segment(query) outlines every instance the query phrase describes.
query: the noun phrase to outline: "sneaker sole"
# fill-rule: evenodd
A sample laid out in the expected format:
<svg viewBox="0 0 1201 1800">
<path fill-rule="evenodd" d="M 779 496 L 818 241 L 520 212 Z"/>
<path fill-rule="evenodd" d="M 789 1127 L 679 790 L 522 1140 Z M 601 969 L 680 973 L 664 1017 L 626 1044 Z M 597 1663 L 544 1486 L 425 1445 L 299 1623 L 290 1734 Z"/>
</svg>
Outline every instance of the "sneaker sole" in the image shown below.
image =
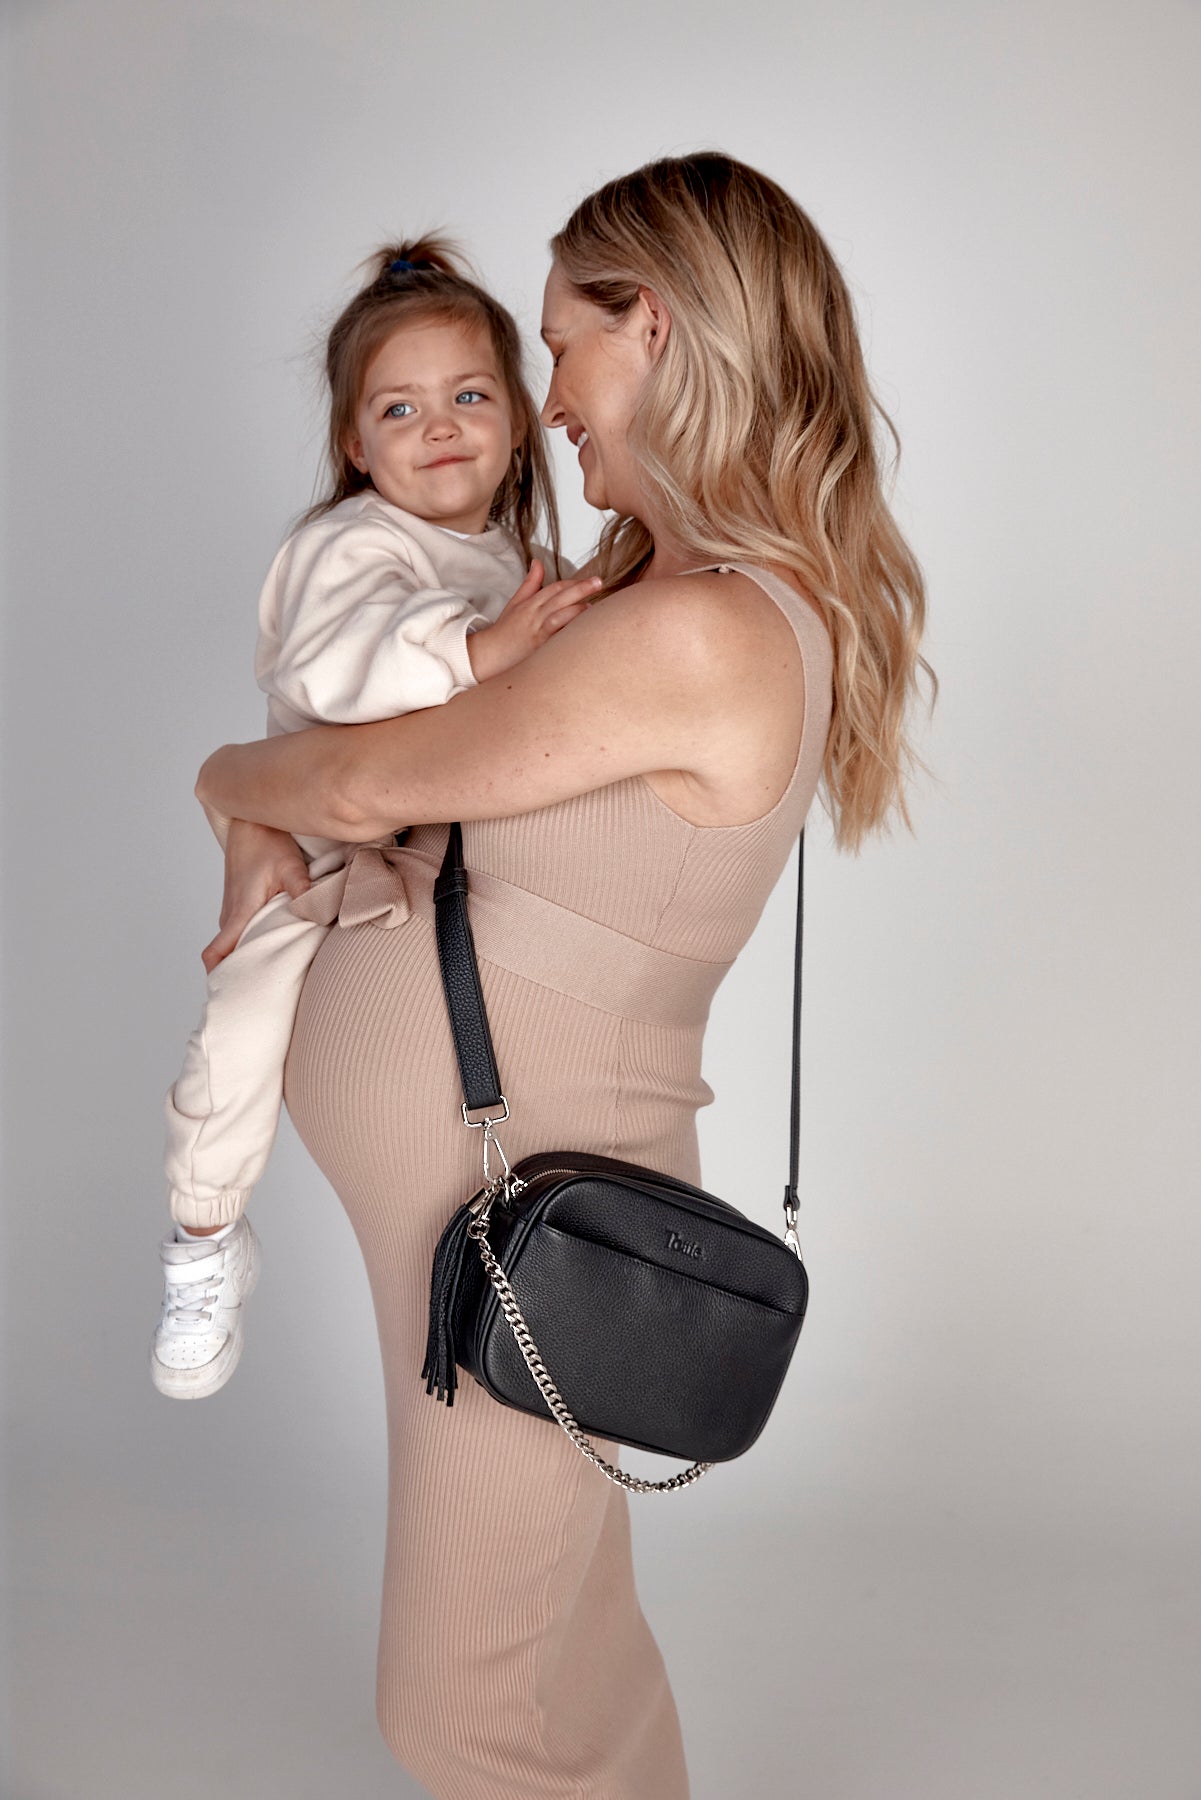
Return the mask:
<svg viewBox="0 0 1201 1800">
<path fill-rule="evenodd" d="M 212 1362 L 195 1370 L 176 1370 L 162 1363 L 157 1357 L 152 1339 L 150 1358 L 152 1380 L 156 1389 L 167 1397 L 185 1399 L 208 1397 L 226 1384 L 236 1369 L 241 1358 L 244 1338 L 241 1309 L 257 1285 L 260 1271 L 260 1242 L 252 1233 L 246 1278 L 237 1317 L 228 1341 Z"/>
</svg>

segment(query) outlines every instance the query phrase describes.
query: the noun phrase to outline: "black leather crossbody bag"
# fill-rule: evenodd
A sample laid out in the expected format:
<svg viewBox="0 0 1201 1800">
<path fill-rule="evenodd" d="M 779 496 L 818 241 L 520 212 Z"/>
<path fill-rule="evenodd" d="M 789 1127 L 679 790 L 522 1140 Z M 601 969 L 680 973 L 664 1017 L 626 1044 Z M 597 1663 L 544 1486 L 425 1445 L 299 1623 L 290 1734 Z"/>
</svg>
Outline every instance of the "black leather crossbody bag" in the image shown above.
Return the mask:
<svg viewBox="0 0 1201 1800">
<path fill-rule="evenodd" d="M 454 822 L 434 891 L 438 955 L 464 1094 L 462 1121 L 483 1133 L 484 1186 L 452 1216 L 437 1246 L 432 1270 L 429 1328 L 423 1375 L 428 1393 L 453 1405 L 459 1364 L 499 1402 L 557 1422 L 580 1451 L 609 1479 L 638 1493 L 679 1491 L 719 1462 L 739 1456 L 757 1439 L 775 1402 L 804 1320 L 809 1286 L 796 1233 L 799 1138 L 799 1074 L 804 832 L 800 833 L 794 970 L 789 1180 L 784 1195 L 785 1230 L 782 1239 L 711 1194 L 661 1172 L 586 1151 L 551 1149 L 508 1163 L 494 1129 L 510 1116 L 498 1074 L 468 915 L 461 826 Z M 588 1433 L 619 1443 L 692 1460 L 690 1468 L 664 1481 L 649 1481 L 612 1466 L 588 1440 Z"/>
</svg>

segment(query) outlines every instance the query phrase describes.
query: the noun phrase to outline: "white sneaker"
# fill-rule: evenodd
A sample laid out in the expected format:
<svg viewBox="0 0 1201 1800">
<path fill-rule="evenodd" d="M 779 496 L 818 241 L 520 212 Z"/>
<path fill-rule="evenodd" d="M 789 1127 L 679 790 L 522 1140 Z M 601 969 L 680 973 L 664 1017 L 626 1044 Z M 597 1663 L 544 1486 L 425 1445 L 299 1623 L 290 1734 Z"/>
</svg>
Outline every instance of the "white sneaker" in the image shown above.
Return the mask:
<svg viewBox="0 0 1201 1800">
<path fill-rule="evenodd" d="M 242 1305 L 259 1280 L 261 1245 L 244 1214 L 222 1238 L 177 1241 L 171 1234 L 159 1244 L 165 1285 L 161 1316 L 150 1352 L 152 1379 L 159 1392 L 177 1398 L 205 1397 L 218 1389 L 231 1377 L 241 1356 L 243 1344 Z"/>
</svg>

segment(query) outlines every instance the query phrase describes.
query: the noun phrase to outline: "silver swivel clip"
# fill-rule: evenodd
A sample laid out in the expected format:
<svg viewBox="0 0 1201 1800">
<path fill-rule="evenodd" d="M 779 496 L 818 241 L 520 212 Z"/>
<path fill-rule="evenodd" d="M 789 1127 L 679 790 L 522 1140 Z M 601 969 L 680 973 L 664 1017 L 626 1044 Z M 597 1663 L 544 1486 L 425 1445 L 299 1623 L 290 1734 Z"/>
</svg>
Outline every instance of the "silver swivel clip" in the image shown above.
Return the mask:
<svg viewBox="0 0 1201 1800">
<path fill-rule="evenodd" d="M 783 1237 L 783 1242 L 800 1260 L 802 1255 L 800 1243 L 796 1227 L 799 1216 L 799 1208 L 796 1202 L 787 1198 L 784 1203 L 784 1210 L 786 1222 L 786 1227 Z"/>
<path fill-rule="evenodd" d="M 484 1122 L 484 1131 L 482 1143 L 483 1153 L 483 1175 L 485 1184 L 507 1189 L 513 1176 L 502 1144 L 495 1134 L 493 1120 L 489 1119 Z M 490 1152 L 493 1147 L 498 1154 L 503 1168 L 503 1174 L 492 1175 L 490 1164 Z"/>
<path fill-rule="evenodd" d="M 475 1215 L 472 1225 L 485 1230 L 492 1204 L 502 1195 L 507 1199 L 526 1185 L 512 1170 L 501 1142 L 495 1131 L 496 1126 L 509 1118 L 508 1100 L 502 1095 L 500 1101 L 503 1111 L 476 1120 L 467 1118 L 468 1109 L 466 1101 L 462 1105 L 462 1117 L 465 1127 L 482 1130 L 482 1156 L 483 1190 L 473 1207 Z M 502 1169 L 493 1174 L 491 1153 L 493 1149 L 498 1153 Z"/>
</svg>

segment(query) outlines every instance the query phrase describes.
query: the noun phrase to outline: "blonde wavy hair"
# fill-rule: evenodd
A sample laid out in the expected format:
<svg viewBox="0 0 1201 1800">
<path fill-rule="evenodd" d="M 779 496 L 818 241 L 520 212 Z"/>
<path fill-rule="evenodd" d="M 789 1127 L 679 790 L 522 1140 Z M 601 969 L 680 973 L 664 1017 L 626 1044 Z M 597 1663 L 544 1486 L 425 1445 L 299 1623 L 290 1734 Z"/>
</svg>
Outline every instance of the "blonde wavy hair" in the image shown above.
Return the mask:
<svg viewBox="0 0 1201 1800">
<path fill-rule="evenodd" d="M 372 486 L 371 478 L 352 463 L 346 445 L 353 432 L 367 368 L 375 354 L 396 330 L 418 323 L 451 322 L 484 330 L 491 343 L 521 441 L 491 504 L 489 516 L 514 534 L 528 563 L 538 537 L 551 551 L 555 569 L 546 571 L 551 579 L 559 575 L 560 525 L 539 409 L 525 380 L 520 332 L 511 314 L 474 279 L 458 245 L 444 235 L 430 234 L 379 248 L 361 266 L 370 276 L 334 321 L 325 343 L 324 368 L 328 405 L 325 490 L 298 522 L 305 523 L 322 516 L 343 500 Z"/>
<path fill-rule="evenodd" d="M 838 848 L 858 852 L 867 834 L 887 829 L 894 808 L 912 831 L 904 786 L 913 766 L 926 769 L 906 735 L 906 716 L 920 666 L 930 678 L 932 710 L 938 679 L 918 650 L 927 611 L 922 573 L 886 504 L 873 432 L 874 414 L 884 421 L 899 461 L 900 439 L 869 385 L 848 289 L 827 245 L 803 210 L 770 178 L 716 150 L 653 161 L 584 198 L 549 246 L 575 291 L 619 321 L 635 303 L 640 285 L 652 288 L 666 304 L 673 322 L 663 351 L 648 378 L 628 435 L 653 512 L 698 562 L 746 561 L 787 566 L 820 607 L 835 653 L 833 712 L 821 778 Z M 654 539 L 640 519 L 617 514 L 602 530 L 594 565 L 609 592 L 629 581 L 650 560 Z"/>
</svg>

